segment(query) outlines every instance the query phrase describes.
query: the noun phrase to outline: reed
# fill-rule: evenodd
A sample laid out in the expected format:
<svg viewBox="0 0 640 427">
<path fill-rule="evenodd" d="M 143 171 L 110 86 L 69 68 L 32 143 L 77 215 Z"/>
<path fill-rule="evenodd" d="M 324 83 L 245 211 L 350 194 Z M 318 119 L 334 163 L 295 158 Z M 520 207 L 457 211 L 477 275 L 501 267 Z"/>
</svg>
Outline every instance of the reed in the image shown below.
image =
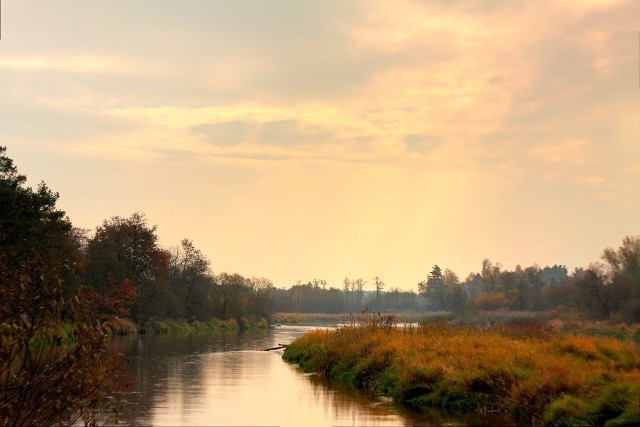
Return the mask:
<svg viewBox="0 0 640 427">
<path fill-rule="evenodd" d="M 640 353 L 635 343 L 606 338 L 564 334 L 550 324 L 524 321 L 507 324 L 456 324 L 445 321 L 424 323 L 417 326 L 395 327 L 392 318 L 355 322 L 335 330 L 316 330 L 306 334 L 288 346 L 283 355 L 285 360 L 297 363 L 305 370 L 324 374 L 391 397 L 416 408 L 435 407 L 477 412 L 503 412 L 516 419 L 534 423 L 576 425 L 622 425 L 638 423 L 640 388 Z"/>
</svg>

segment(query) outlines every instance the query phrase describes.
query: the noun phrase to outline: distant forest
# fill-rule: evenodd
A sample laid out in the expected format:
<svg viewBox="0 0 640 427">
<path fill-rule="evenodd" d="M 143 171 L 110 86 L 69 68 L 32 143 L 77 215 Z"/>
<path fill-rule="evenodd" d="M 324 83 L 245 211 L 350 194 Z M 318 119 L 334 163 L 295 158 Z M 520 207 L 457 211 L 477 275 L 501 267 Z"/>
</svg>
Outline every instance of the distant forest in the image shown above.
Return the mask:
<svg viewBox="0 0 640 427">
<path fill-rule="evenodd" d="M 356 312 L 365 309 L 381 312 L 414 312 L 434 310 L 442 310 L 461 313 L 477 310 L 488 311 L 496 310 L 559 311 L 578 311 L 593 319 L 608 319 L 624 322 L 640 322 L 640 236 L 623 238 L 622 244 L 617 250 L 610 248 L 604 250 L 601 262 L 592 263 L 588 268 L 576 268 L 570 273 L 564 265 L 517 267 L 512 272 L 486 258 L 479 273 L 472 273 L 462 281 L 454 271 L 434 265 L 425 279 L 416 284 L 416 291 L 402 291 L 398 288 L 385 289 L 385 283 L 377 276 L 371 282 L 376 291 L 363 289 L 369 284 L 361 279 L 345 279 L 342 288 L 330 287 L 322 280 L 296 284 L 289 289 L 276 289 L 274 306 L 277 311 L 292 312 L 325 312 L 329 313 Z"/>
<path fill-rule="evenodd" d="M 453 271 L 434 265 L 427 276 L 411 292 L 387 287 L 382 278 L 376 277 L 369 283 L 362 279 L 345 279 L 337 288 L 322 280 L 298 283 L 287 289 L 277 288 L 266 278 L 248 278 L 236 273 L 213 273 L 210 261 L 187 237 L 177 247 L 163 248 L 158 245 L 157 226 L 150 226 L 142 213 L 107 219 L 92 232 L 74 227 L 63 212 L 55 207 L 58 196 L 43 183 L 35 190 L 25 186 L 26 177 L 19 174 L 11 159 L 6 156 L 6 148 L 0 147 L 0 265 L 4 269 L 0 285 L 5 296 L 19 298 L 11 278 L 41 275 L 54 270 L 59 277 L 63 301 L 69 301 L 74 297 L 88 302 L 98 319 L 129 318 L 142 327 L 149 319 L 181 319 L 190 320 L 233 319 L 240 324 L 269 319 L 274 311 L 308 313 L 356 313 L 365 308 L 381 312 L 416 312 L 439 310 L 462 313 L 474 310 L 527 310 L 532 311 L 577 310 L 594 319 L 612 319 L 628 322 L 640 322 L 640 236 L 624 238 L 619 249 L 605 248 L 601 262 L 569 272 L 563 265 L 518 267 L 511 272 L 486 258 L 480 271 L 461 280 Z"/>
</svg>

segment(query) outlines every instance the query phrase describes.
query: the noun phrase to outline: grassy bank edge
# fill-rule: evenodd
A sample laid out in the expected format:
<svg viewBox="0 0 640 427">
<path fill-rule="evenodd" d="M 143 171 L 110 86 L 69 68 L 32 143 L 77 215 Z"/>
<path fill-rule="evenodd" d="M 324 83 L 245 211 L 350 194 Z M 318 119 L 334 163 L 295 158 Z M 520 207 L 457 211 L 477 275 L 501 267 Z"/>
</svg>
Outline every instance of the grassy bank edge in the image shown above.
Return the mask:
<svg viewBox="0 0 640 427">
<path fill-rule="evenodd" d="M 212 319 L 207 321 L 170 319 L 164 320 L 151 320 L 146 322 L 142 328 L 134 322 L 127 319 L 112 319 L 110 322 L 110 328 L 114 334 L 119 335 L 152 334 L 185 334 L 207 332 L 230 331 L 252 329 L 267 329 L 270 325 L 264 318 L 253 322 L 245 318 L 241 318 L 239 322 L 234 319 L 223 320 L 219 319 Z"/>
<path fill-rule="evenodd" d="M 444 333 L 433 333 L 439 326 L 429 326 L 428 340 L 437 341 L 436 347 L 421 355 L 418 347 L 431 345 L 414 337 L 420 336 L 419 328 L 410 331 L 373 325 L 347 326 L 334 331 L 313 331 L 291 343 L 284 352 L 283 359 L 297 364 L 306 372 L 315 372 L 380 393 L 415 408 L 440 407 L 456 410 L 499 411 L 529 423 L 555 425 L 639 425 L 640 355 L 636 344 L 608 339 L 573 335 L 559 335 L 543 337 L 549 330 L 546 326 L 538 330 L 534 326 L 532 336 L 508 337 L 514 331 L 503 327 L 502 332 L 490 331 L 483 332 L 466 326 L 446 324 Z M 447 352 L 448 340 L 456 340 L 459 354 L 484 346 L 482 341 L 503 347 L 524 350 L 515 356 L 516 363 L 501 363 L 500 351 L 478 351 L 477 356 L 486 358 L 468 369 L 455 369 L 455 353 Z M 525 323 L 515 329 L 515 334 L 531 332 Z M 550 366 L 549 372 L 539 372 L 547 359 Z M 590 366 L 597 366 L 592 377 L 585 376 Z M 539 355 L 524 356 L 528 347 Z M 466 348 L 462 335 L 469 339 L 470 348 Z M 402 340 L 411 341 L 412 347 L 403 344 Z M 469 363 L 460 357 L 460 364 Z M 534 362 L 537 356 L 544 362 Z"/>
</svg>

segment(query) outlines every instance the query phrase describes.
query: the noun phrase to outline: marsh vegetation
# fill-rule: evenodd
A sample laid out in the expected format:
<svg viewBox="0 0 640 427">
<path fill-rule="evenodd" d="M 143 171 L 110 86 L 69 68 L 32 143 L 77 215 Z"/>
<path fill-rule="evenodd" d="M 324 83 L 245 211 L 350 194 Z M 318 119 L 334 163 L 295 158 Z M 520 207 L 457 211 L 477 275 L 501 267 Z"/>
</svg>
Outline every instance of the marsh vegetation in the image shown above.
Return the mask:
<svg viewBox="0 0 640 427">
<path fill-rule="evenodd" d="M 416 408 L 440 407 L 468 412 L 501 412 L 523 422 L 538 424 L 590 425 L 623 425 L 637 423 L 640 386 L 640 355 L 635 342 L 562 331 L 563 325 L 528 321 L 491 324 L 468 324 L 443 321 L 422 323 L 418 326 L 396 327 L 393 318 L 374 315 L 333 330 L 317 330 L 306 334 L 288 346 L 283 355 L 285 360 L 299 364 L 304 370 L 339 379 L 393 398 Z"/>
</svg>

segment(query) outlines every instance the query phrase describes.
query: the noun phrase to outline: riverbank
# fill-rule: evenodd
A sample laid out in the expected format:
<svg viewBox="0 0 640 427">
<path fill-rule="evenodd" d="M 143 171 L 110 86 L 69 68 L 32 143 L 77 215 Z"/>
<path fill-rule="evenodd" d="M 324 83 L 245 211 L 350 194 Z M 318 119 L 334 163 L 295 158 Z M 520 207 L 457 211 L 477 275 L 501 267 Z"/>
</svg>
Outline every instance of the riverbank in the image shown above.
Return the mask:
<svg viewBox="0 0 640 427">
<path fill-rule="evenodd" d="M 219 319 L 212 319 L 207 321 L 171 319 L 163 320 L 152 320 L 148 321 L 141 327 L 134 322 L 128 319 L 124 319 L 114 318 L 109 321 L 109 329 L 116 335 L 154 334 L 181 333 L 194 333 L 224 331 L 231 331 L 243 329 L 265 329 L 269 327 L 268 322 L 264 319 L 252 322 L 245 318 L 241 318 L 239 322 L 234 319 L 223 320 Z"/>
<path fill-rule="evenodd" d="M 306 371 L 318 373 L 366 388 L 417 408 L 440 407 L 456 410 L 505 413 L 516 419 L 535 424 L 596 425 L 637 425 L 639 413 L 640 379 L 640 351 L 635 343 L 612 339 L 565 334 L 551 324 L 528 322 L 495 325 L 456 325 L 449 322 L 424 323 L 417 327 L 398 328 L 380 321 L 342 327 L 335 330 L 318 330 L 308 333 L 288 346 L 283 356 L 286 361 L 297 363 Z"/>
</svg>

